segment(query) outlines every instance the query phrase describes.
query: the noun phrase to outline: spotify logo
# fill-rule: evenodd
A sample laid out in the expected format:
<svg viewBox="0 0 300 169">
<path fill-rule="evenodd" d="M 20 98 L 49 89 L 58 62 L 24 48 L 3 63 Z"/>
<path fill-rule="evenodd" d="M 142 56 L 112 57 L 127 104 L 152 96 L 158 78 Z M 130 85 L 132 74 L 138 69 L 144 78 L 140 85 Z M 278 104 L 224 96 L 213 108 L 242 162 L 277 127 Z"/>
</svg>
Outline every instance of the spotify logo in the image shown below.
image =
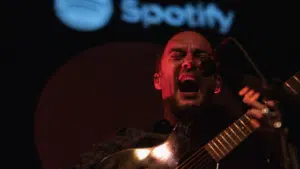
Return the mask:
<svg viewBox="0 0 300 169">
<path fill-rule="evenodd" d="M 99 29 L 102 28 L 108 24 L 113 14 L 114 9 L 113 4 L 113 0 L 55 0 L 54 3 L 54 7 L 55 13 L 62 23 L 69 27 L 78 31 L 94 31 Z"/>
<path fill-rule="evenodd" d="M 183 5 L 170 4 L 165 7 L 158 3 L 144 3 L 139 0 L 120 0 L 119 8 L 120 12 L 119 19 L 127 24 L 140 24 L 146 29 L 153 26 L 166 25 L 173 27 L 178 27 L 187 26 L 190 28 L 197 28 L 195 27 L 203 28 L 216 29 L 221 34 L 226 34 L 230 31 L 235 19 L 235 11 L 229 10 L 226 12 L 219 8 L 216 3 L 200 3 L 194 4 L 187 2 Z M 79 31 L 96 31 L 108 25 L 114 13 L 114 7 L 113 0 L 55 0 L 54 5 L 55 13 L 62 22 L 70 28 Z"/>
</svg>

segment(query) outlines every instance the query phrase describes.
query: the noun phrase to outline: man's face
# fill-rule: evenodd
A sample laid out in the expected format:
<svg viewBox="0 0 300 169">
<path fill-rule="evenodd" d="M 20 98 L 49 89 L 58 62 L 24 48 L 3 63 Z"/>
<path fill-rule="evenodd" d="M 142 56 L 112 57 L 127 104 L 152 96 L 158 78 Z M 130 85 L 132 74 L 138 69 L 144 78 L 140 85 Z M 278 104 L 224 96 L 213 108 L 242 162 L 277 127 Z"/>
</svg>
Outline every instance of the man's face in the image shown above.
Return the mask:
<svg viewBox="0 0 300 169">
<path fill-rule="evenodd" d="M 170 40 L 166 46 L 162 57 L 161 64 L 161 70 L 159 74 L 159 78 L 160 88 L 162 92 L 163 99 L 171 98 L 176 101 L 177 106 L 181 108 L 193 106 L 200 106 L 205 100 L 205 96 L 211 92 L 213 88 L 214 80 L 213 76 L 204 77 L 202 73 L 203 73 L 203 62 L 207 61 L 210 57 L 212 51 L 210 43 L 206 39 L 200 35 L 193 32 L 184 32 L 176 35 Z"/>
</svg>

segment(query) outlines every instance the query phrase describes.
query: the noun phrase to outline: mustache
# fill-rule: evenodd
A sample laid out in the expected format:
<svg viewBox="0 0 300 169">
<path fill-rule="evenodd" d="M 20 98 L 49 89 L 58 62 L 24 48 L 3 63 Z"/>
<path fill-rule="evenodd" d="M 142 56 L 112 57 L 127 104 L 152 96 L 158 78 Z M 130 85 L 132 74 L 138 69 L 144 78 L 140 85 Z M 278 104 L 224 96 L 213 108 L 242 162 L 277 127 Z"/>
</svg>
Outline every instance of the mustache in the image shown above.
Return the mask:
<svg viewBox="0 0 300 169">
<path fill-rule="evenodd" d="M 180 68 L 178 73 L 190 73 L 196 75 L 203 75 L 205 77 L 211 76 L 217 73 L 217 62 L 214 62 L 216 61 L 210 59 L 210 60 L 205 61 L 199 66 L 195 66 L 191 68 L 181 67 Z"/>
<path fill-rule="evenodd" d="M 216 73 L 217 73 L 217 63 L 215 61 L 211 60 L 207 61 L 206 61 L 201 64 L 202 65 L 198 67 L 194 67 L 189 69 L 184 67 L 179 69 L 178 73 L 180 74 L 183 73 L 187 73 L 195 75 L 203 75 L 205 77 L 211 76 Z"/>
<path fill-rule="evenodd" d="M 178 69 L 176 73 L 181 74 L 186 74 L 197 75 L 201 75 L 202 71 L 203 72 L 200 67 L 190 68 L 189 69 L 187 68 L 182 67 Z"/>
</svg>

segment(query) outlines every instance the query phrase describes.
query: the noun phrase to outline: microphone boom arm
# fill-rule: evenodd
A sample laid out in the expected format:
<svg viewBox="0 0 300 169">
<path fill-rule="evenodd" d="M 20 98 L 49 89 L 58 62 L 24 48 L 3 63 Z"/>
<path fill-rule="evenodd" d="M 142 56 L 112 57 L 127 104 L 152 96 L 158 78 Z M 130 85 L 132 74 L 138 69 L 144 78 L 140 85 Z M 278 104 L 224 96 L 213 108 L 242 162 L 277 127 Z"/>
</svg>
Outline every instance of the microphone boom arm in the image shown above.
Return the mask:
<svg viewBox="0 0 300 169">
<path fill-rule="evenodd" d="M 290 143 L 288 143 L 287 139 L 288 133 L 288 129 L 286 128 L 282 128 L 281 123 L 281 114 L 279 110 L 278 109 L 274 111 L 276 112 L 271 113 L 271 116 L 275 117 L 275 121 L 272 126 L 273 126 L 279 135 L 279 140 L 281 145 L 280 145 L 282 156 L 280 164 L 283 169 L 299 169 L 299 164 L 296 151 L 296 147 L 294 146 Z M 246 60 L 250 63 L 252 67 L 260 78 L 262 82 L 262 87 L 265 89 L 270 89 L 270 87 L 266 78 L 265 77 L 250 57 L 248 53 L 244 48 L 235 38 L 231 37 L 228 37 L 224 40 L 226 41 L 230 40 L 234 42 L 243 53 Z M 227 42 L 222 42 L 225 43 Z"/>
</svg>

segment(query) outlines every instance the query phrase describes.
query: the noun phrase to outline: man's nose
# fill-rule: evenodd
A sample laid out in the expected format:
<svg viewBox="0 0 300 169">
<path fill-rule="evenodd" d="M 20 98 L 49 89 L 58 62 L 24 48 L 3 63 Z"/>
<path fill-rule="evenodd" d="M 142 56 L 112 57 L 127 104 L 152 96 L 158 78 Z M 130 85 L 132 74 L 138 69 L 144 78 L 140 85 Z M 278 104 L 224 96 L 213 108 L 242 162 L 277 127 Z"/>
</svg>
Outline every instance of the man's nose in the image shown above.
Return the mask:
<svg viewBox="0 0 300 169">
<path fill-rule="evenodd" d="M 188 57 L 185 59 L 184 60 L 182 64 L 182 68 L 187 69 L 192 69 L 200 66 L 200 62 L 199 64 L 197 59 L 193 59 L 193 57 Z"/>
<path fill-rule="evenodd" d="M 190 60 L 184 60 L 184 62 L 182 64 L 182 68 L 187 69 L 191 69 L 193 66 L 193 62 L 190 58 Z"/>
</svg>

